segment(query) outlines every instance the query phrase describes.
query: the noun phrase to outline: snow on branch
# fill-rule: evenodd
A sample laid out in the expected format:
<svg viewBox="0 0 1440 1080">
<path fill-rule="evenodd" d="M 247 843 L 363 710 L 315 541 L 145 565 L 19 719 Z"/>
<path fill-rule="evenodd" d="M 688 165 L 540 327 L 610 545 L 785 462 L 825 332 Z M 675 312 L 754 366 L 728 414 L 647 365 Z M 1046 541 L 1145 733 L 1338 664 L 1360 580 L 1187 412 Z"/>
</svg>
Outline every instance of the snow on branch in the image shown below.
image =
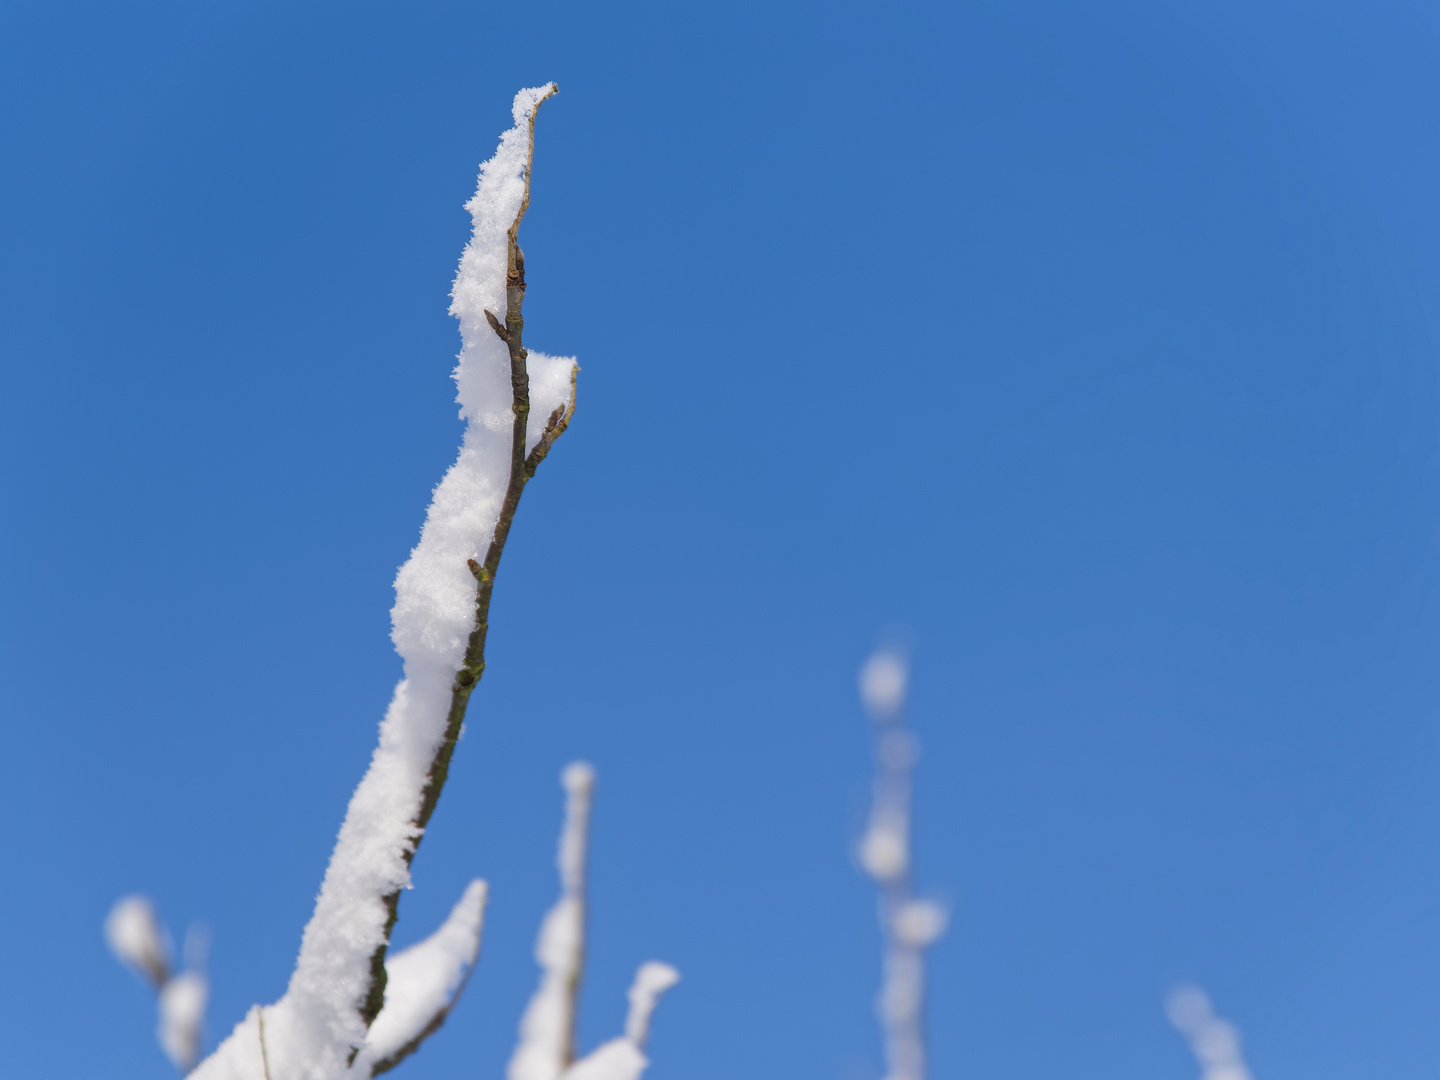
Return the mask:
<svg viewBox="0 0 1440 1080">
<path fill-rule="evenodd" d="M 915 897 L 912 874 L 911 823 L 913 771 L 918 759 L 918 744 L 902 724 L 909 672 L 905 656 L 890 648 L 871 655 L 860 671 L 860 695 L 874 726 L 878 768 L 869 823 L 859 843 L 857 857 L 862 868 L 876 883 L 880 892 L 880 920 L 885 946 L 883 983 L 877 1002 L 888 1066 L 887 1080 L 924 1080 L 927 1069 L 923 1025 L 924 953 L 944 932 L 948 916 L 941 904 Z"/>
<path fill-rule="evenodd" d="M 1239 1033 L 1233 1025 L 1215 1014 L 1208 996 L 1196 986 L 1183 986 L 1172 992 L 1166 1001 L 1166 1012 L 1172 1024 L 1185 1037 L 1202 1069 L 1201 1080 L 1252 1080 L 1242 1055 Z"/>
<path fill-rule="evenodd" d="M 563 771 L 561 779 L 568 799 L 557 859 L 562 894 L 543 921 L 536 945 L 536 960 L 542 971 L 541 981 L 521 1020 L 519 1041 L 508 1066 L 507 1080 L 637 1080 L 648 1063 L 643 1052 L 651 1016 L 660 996 L 680 979 L 678 972 L 668 965 L 651 961 L 642 965 L 629 992 L 630 1009 L 623 1036 L 604 1044 L 582 1060 L 575 1061 L 575 1028 L 580 980 L 583 972 L 585 936 L 585 874 L 588 850 L 588 831 L 595 780 L 594 770 L 585 762 L 574 762 Z"/>
</svg>

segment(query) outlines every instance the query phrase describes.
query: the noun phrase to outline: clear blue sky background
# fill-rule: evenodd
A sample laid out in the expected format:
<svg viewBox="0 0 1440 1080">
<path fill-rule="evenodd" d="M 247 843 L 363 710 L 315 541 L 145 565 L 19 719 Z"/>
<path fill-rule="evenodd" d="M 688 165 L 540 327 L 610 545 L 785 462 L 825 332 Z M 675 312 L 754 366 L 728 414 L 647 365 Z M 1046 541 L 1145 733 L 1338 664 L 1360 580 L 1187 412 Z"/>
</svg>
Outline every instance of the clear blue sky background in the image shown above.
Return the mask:
<svg viewBox="0 0 1440 1080">
<path fill-rule="evenodd" d="M 1168 987 L 1197 979 L 1244 1031 L 1256 1080 L 1432 1080 L 1440 1068 L 1440 805 L 1436 291 L 1440 262 L 1440 14 L 1423 3 L 544 5 L 481 3 L 74 4 L 0 6 L 0 602 L 3 1071 L 8 1078 L 166 1077 L 146 992 L 104 952 L 99 924 L 117 895 L 148 891 L 176 930 L 199 918 L 214 927 L 212 1039 L 284 986 L 333 837 L 399 670 L 387 638 L 392 580 L 460 436 L 448 373 L 459 342 L 445 297 L 469 224 L 461 209 L 521 87 L 555 78 L 563 93 L 541 113 L 534 207 L 525 224 L 531 344 L 581 356 L 580 415 L 527 495 L 496 592 L 489 668 L 396 933 L 402 944 L 428 933 L 476 873 L 494 884 L 483 963 L 460 1010 L 403 1075 L 500 1077 L 533 976 L 532 935 L 553 894 L 560 766 L 581 755 L 599 767 L 585 1045 L 617 1031 L 632 966 L 665 957 L 686 976 L 658 1014 L 653 1080 L 878 1077 L 873 894 L 850 860 L 871 768 L 853 673 L 886 626 L 904 625 L 915 644 L 921 878 L 954 906 L 953 929 L 932 955 L 934 1077 L 1190 1080 L 1197 1069 L 1160 1011 Z"/>
</svg>

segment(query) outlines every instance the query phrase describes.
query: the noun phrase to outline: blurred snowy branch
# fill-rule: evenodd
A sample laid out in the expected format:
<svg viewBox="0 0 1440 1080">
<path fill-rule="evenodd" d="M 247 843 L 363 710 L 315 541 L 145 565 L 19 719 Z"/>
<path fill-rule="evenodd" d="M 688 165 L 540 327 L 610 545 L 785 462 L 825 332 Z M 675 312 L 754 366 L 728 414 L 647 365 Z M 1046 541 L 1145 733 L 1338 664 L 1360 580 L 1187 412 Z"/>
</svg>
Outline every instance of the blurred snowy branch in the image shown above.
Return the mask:
<svg viewBox="0 0 1440 1080">
<path fill-rule="evenodd" d="M 507 1080 L 636 1080 L 648 1065 L 643 1053 L 651 1015 L 660 995 L 678 981 L 679 974 L 670 966 L 652 961 L 641 966 L 630 992 L 630 1010 L 623 1037 L 607 1042 L 579 1062 L 575 1060 L 575 1027 L 585 948 L 585 882 L 590 814 L 595 784 L 595 770 L 585 762 L 574 762 L 564 769 L 560 780 L 568 798 L 557 858 L 562 893 L 543 921 L 536 945 L 536 960 L 542 971 L 541 981 L 522 1018 L 519 1042 L 509 1063 Z"/>
<path fill-rule="evenodd" d="M 944 933 L 948 915 L 942 905 L 915 897 L 912 870 L 911 831 L 913 772 L 918 759 L 918 745 L 902 724 L 908 680 L 907 660 L 898 650 L 884 649 L 869 657 L 860 672 L 860 695 L 873 724 L 878 769 L 868 826 L 858 845 L 858 861 L 880 890 L 880 920 L 885 947 L 884 980 L 877 1003 L 887 1056 L 888 1080 L 925 1080 L 926 1052 L 923 1025 L 925 951 Z"/>
<path fill-rule="evenodd" d="M 541 981 L 521 1020 L 521 1037 L 508 1066 L 508 1080 L 556 1080 L 574 1060 L 575 1022 L 584 951 L 585 898 L 584 884 L 590 810 L 595 774 L 588 764 L 577 762 L 565 768 L 561 779 L 568 798 L 557 860 L 562 889 L 560 897 L 544 919 L 535 948 L 536 960 L 542 971 Z"/>
<path fill-rule="evenodd" d="M 105 937 L 116 957 L 151 984 L 157 995 L 157 1038 L 164 1052 L 182 1073 L 188 1073 L 198 1059 L 203 1027 L 203 1018 L 208 995 L 208 983 L 204 972 L 206 946 L 204 932 L 193 927 L 187 935 L 184 971 L 177 973 L 172 970 L 168 936 L 160 925 L 152 904 L 146 897 L 136 895 L 123 898 L 114 905 L 105 922 Z"/>
<path fill-rule="evenodd" d="M 1215 1014 L 1208 996 L 1196 986 L 1183 986 L 1172 992 L 1166 1001 L 1166 1012 L 1171 1022 L 1186 1039 L 1202 1069 L 1201 1080 L 1251 1080 L 1251 1075 L 1242 1057 L 1239 1035 L 1235 1027 Z"/>
</svg>

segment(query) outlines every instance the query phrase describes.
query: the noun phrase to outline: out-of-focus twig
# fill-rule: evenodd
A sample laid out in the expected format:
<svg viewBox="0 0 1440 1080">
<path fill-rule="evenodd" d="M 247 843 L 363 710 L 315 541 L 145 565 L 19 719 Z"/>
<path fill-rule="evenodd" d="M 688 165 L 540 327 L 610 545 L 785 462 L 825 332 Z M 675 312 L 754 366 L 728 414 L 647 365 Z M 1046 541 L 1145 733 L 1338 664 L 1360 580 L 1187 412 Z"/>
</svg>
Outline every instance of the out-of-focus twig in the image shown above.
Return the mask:
<svg viewBox="0 0 1440 1080">
<path fill-rule="evenodd" d="M 508 1080 L 637 1080 L 648 1063 L 644 1053 L 651 1017 L 660 996 L 679 980 L 679 973 L 667 964 L 651 961 L 640 966 L 629 994 L 630 1007 L 624 1033 L 577 1061 L 575 1030 L 580 983 L 584 965 L 586 904 L 585 887 L 590 816 L 595 783 L 595 771 L 585 762 L 575 762 L 566 767 L 561 778 L 566 794 L 566 809 L 557 858 L 562 895 L 544 919 L 536 946 L 536 958 L 542 970 L 541 981 L 521 1020 L 520 1039 L 508 1066 Z"/>
<path fill-rule="evenodd" d="M 1166 1012 L 1171 1022 L 1186 1039 L 1202 1069 L 1201 1080 L 1253 1080 L 1242 1055 L 1239 1034 L 1234 1025 L 1215 1014 L 1208 996 L 1196 986 L 1182 986 L 1171 992 L 1166 1003 Z"/>
<path fill-rule="evenodd" d="M 911 839 L 913 773 L 918 757 L 917 744 L 903 723 L 909 669 L 904 655 L 894 650 L 881 650 L 867 659 L 860 672 L 860 693 L 874 729 L 877 769 L 871 815 L 858 849 L 858 861 L 880 890 L 879 913 L 885 952 L 883 982 L 877 1003 L 887 1059 L 887 1080 L 925 1080 L 926 1052 L 923 1022 L 924 952 L 943 934 L 948 912 L 937 902 L 916 898 L 913 881 Z"/>
<path fill-rule="evenodd" d="M 166 1054 L 181 1073 L 188 1073 L 198 1060 L 203 1030 L 203 1019 L 208 996 L 208 980 L 205 973 L 206 934 L 194 927 L 186 937 L 185 970 L 177 972 L 172 965 L 167 935 L 161 926 L 151 902 L 142 895 L 124 897 L 114 905 L 105 922 L 105 938 L 116 956 L 150 984 L 157 997 L 157 1039 Z"/>
</svg>

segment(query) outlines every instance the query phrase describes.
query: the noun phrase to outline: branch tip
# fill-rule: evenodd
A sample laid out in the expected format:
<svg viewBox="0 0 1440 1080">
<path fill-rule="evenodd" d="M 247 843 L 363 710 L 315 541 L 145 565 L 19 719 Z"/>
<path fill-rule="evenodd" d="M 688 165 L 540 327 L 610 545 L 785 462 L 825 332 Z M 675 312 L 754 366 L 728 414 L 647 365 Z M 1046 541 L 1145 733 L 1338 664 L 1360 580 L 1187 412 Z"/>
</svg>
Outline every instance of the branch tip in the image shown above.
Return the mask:
<svg viewBox="0 0 1440 1080">
<path fill-rule="evenodd" d="M 528 146 L 524 174 L 524 194 L 519 208 L 508 234 L 511 245 L 515 245 L 519 228 L 530 202 L 531 175 L 533 167 L 535 121 L 541 104 L 559 92 L 557 83 L 550 82 L 548 88 L 531 109 L 528 119 Z"/>
</svg>

